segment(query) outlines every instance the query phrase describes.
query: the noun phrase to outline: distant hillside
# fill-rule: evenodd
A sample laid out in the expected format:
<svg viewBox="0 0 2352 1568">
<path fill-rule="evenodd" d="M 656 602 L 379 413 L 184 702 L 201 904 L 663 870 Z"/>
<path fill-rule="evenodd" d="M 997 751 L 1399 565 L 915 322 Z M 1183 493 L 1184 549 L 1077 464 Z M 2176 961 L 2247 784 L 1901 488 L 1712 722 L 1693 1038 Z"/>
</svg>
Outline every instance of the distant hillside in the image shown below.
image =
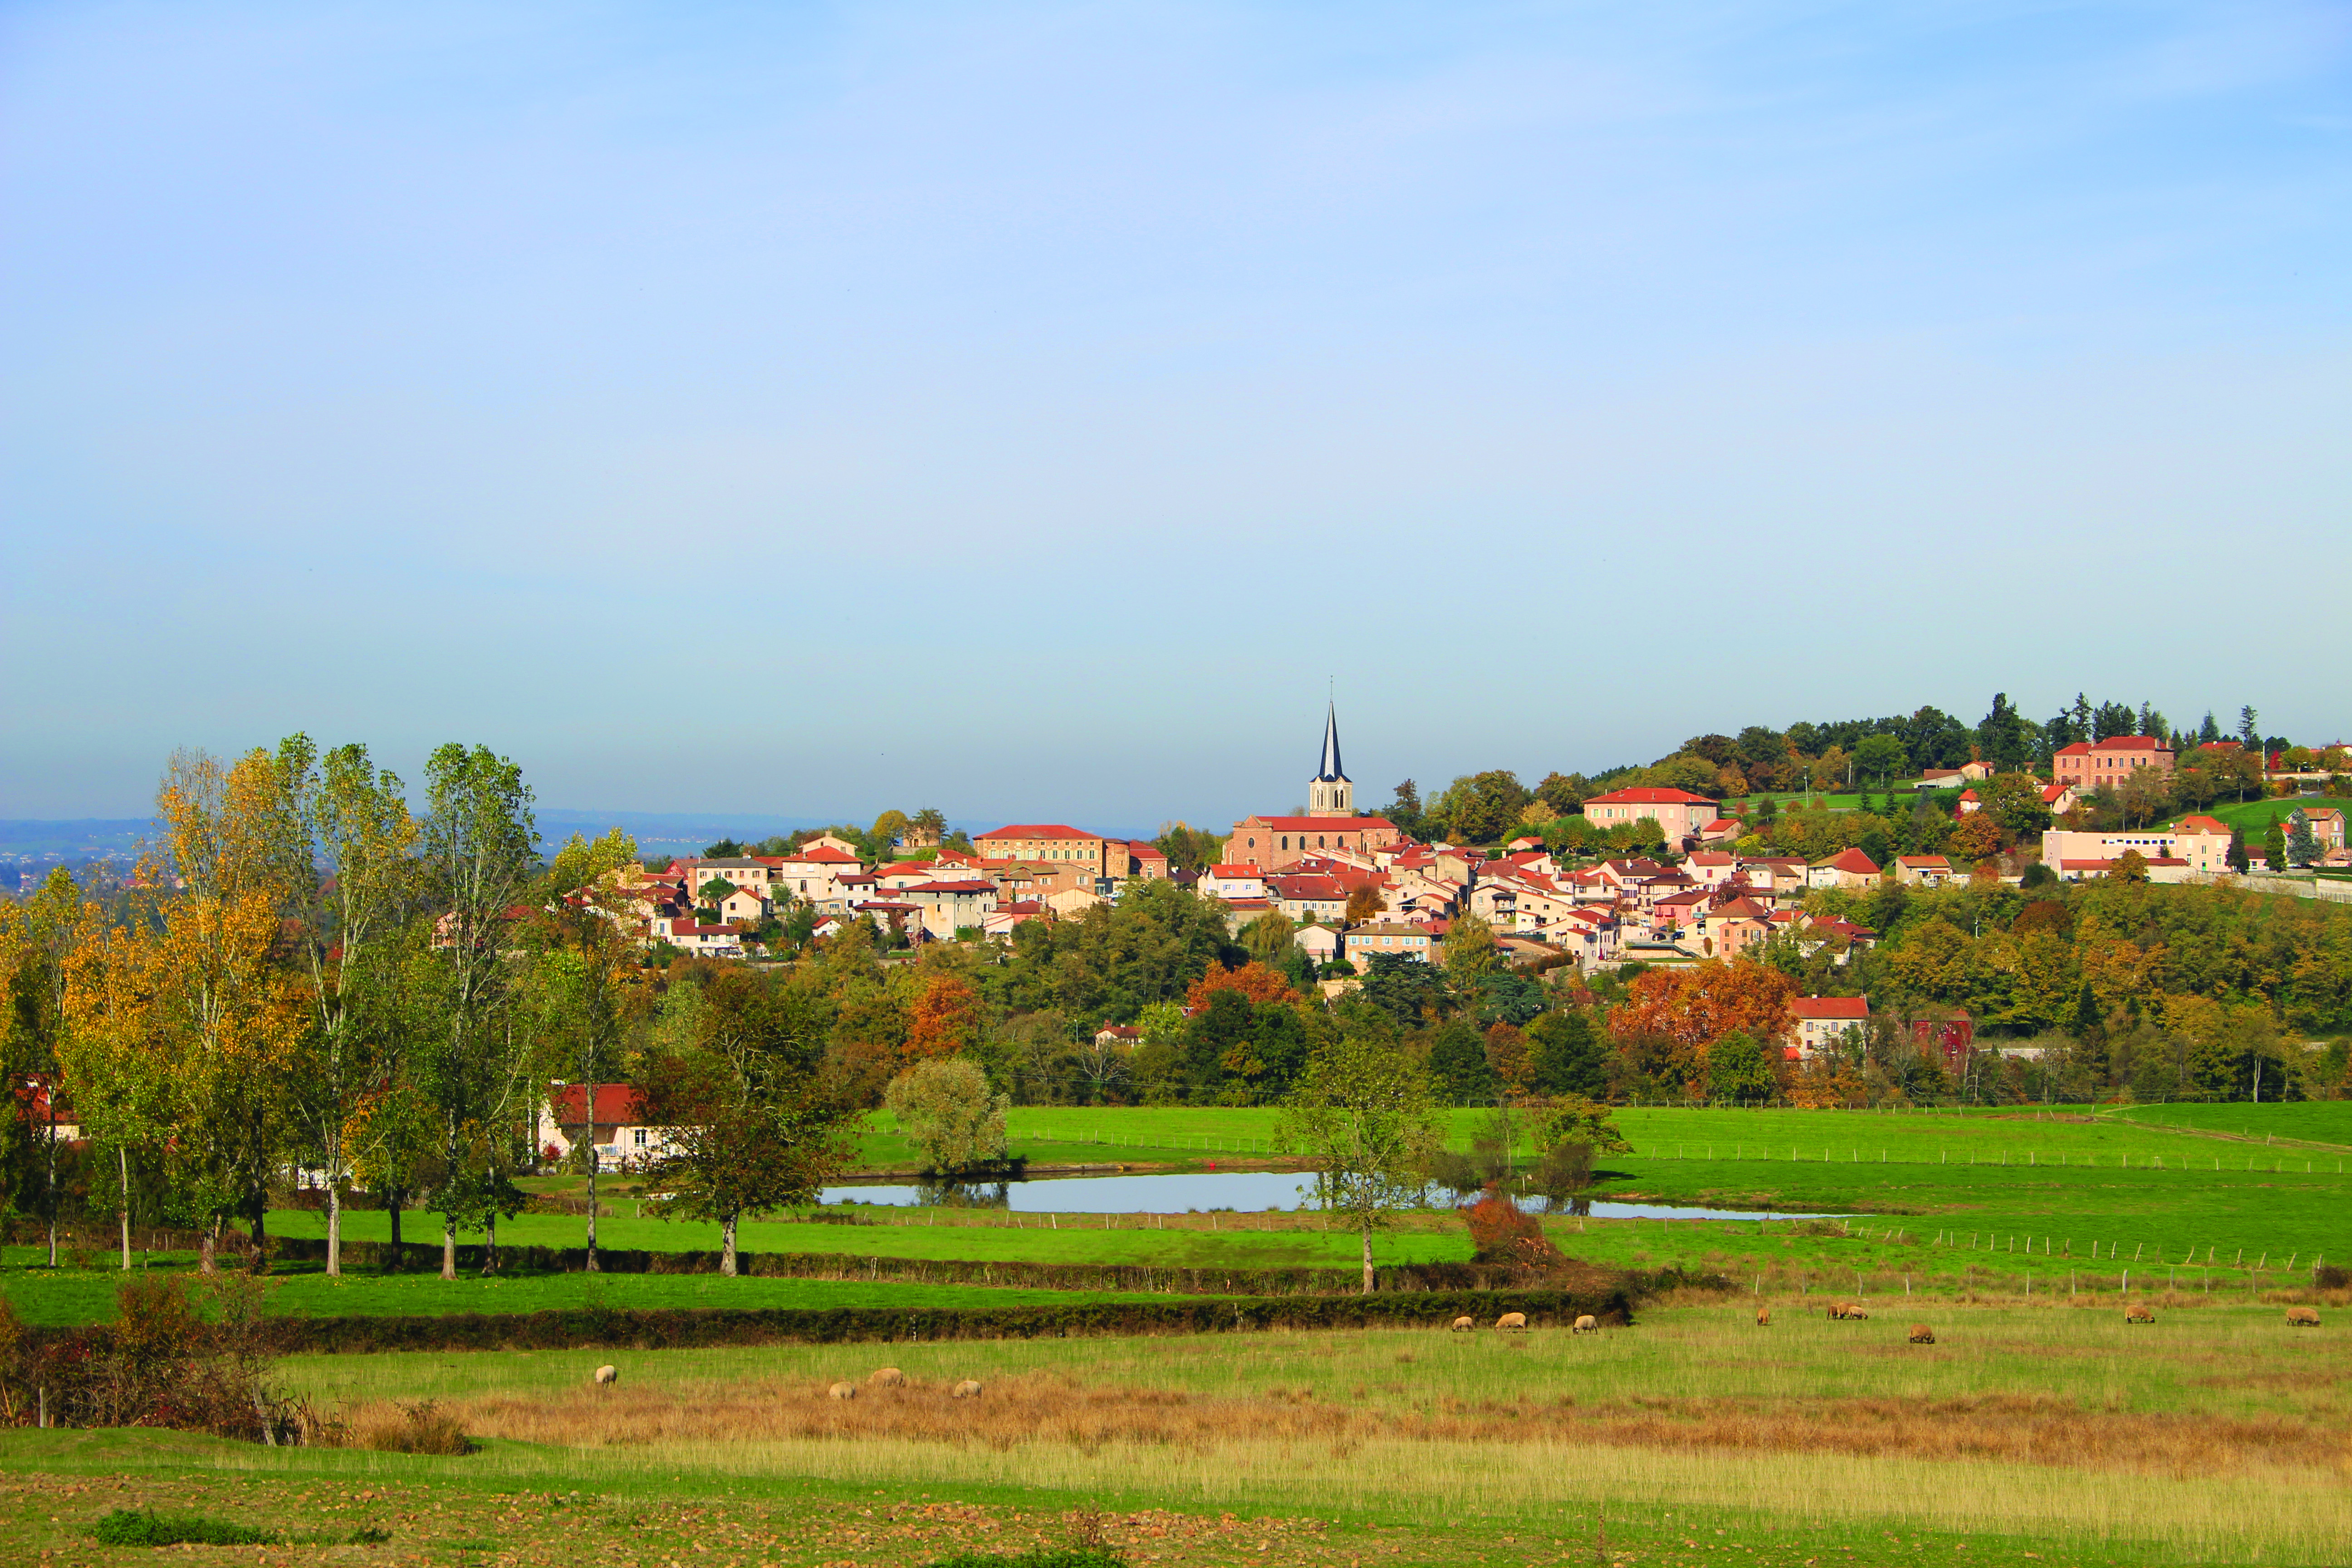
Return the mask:
<svg viewBox="0 0 2352 1568">
<path fill-rule="evenodd" d="M 151 818 L 131 819 L 0 819 L 0 858 L 58 858 L 77 860 L 104 852 L 126 853 L 134 848 L 141 840 L 156 837 L 156 826 Z"/>
</svg>

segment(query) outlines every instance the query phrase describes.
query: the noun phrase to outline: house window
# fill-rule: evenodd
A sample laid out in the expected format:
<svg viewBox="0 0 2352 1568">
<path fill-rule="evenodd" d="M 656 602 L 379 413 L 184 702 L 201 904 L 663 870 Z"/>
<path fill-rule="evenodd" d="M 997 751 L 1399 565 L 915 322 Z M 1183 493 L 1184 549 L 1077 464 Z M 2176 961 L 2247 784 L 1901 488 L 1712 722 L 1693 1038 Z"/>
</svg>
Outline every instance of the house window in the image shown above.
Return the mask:
<svg viewBox="0 0 2352 1568">
<path fill-rule="evenodd" d="M 633 1130 L 633 1142 L 635 1147 L 646 1147 L 649 1142 L 649 1132 L 647 1129 L 640 1127 Z"/>
</svg>

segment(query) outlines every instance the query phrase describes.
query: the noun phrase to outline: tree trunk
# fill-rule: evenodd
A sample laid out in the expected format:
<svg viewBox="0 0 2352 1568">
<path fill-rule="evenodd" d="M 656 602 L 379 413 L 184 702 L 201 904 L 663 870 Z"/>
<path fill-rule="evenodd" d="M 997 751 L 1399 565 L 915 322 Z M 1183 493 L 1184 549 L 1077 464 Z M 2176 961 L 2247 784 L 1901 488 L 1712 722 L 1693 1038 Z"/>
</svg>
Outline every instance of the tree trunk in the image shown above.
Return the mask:
<svg viewBox="0 0 2352 1568">
<path fill-rule="evenodd" d="M 127 1165 L 127 1148 L 119 1148 L 118 1152 L 121 1172 L 122 1204 L 121 1214 L 121 1248 L 122 1271 L 128 1272 L 131 1269 L 131 1195 Z"/>
<path fill-rule="evenodd" d="M 199 1257 L 200 1273 L 205 1276 L 216 1274 L 216 1233 L 212 1221 L 208 1218 L 199 1232 Z"/>
<path fill-rule="evenodd" d="M 341 1208 L 340 1189 L 331 1182 L 327 1187 L 328 1222 L 326 1274 L 330 1277 L 341 1277 Z"/>
<path fill-rule="evenodd" d="M 1362 1278 L 1361 1293 L 1367 1295 L 1372 1294 L 1374 1286 L 1374 1275 L 1372 1253 L 1372 1228 L 1369 1212 L 1363 1218 L 1360 1231 L 1361 1246 Z"/>
<path fill-rule="evenodd" d="M 723 1220 L 723 1237 L 721 1265 L 721 1275 L 727 1278 L 736 1278 L 738 1273 L 737 1247 L 737 1215 L 731 1212 Z"/>
<path fill-rule="evenodd" d="M 457 1278 L 456 1223 L 454 1217 L 445 1215 L 441 1279 L 454 1281 Z"/>
<path fill-rule="evenodd" d="M 268 1272 L 266 1251 L 267 1235 L 266 1226 L 266 1193 L 256 1201 L 251 1213 L 250 1236 L 254 1252 L 250 1271 L 257 1275 Z"/>
<path fill-rule="evenodd" d="M 497 1252 L 496 1231 L 499 1215 L 493 1209 L 487 1216 L 485 1227 L 485 1243 L 480 1273 L 485 1277 L 497 1273 Z"/>
<path fill-rule="evenodd" d="M 593 1126 L 587 1151 L 587 1201 L 585 1272 L 600 1272 L 597 1252 L 598 1158 L 593 1142 Z"/>
<path fill-rule="evenodd" d="M 388 1185 L 385 1189 L 385 1198 L 389 1220 L 389 1253 L 385 1267 L 390 1271 L 399 1271 L 402 1264 L 402 1199 L 404 1194 L 398 1187 Z"/>
</svg>

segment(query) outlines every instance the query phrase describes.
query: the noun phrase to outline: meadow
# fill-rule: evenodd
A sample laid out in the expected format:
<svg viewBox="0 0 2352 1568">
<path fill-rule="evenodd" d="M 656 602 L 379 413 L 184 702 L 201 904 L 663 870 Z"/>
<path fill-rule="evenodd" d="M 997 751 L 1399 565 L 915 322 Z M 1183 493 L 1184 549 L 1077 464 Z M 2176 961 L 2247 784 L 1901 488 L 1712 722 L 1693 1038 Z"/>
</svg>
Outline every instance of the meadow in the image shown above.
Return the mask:
<svg viewBox="0 0 2352 1568">
<path fill-rule="evenodd" d="M 1617 1113 L 1635 1153 L 1604 1157 L 1592 1197 L 1779 1215 L 1775 1219 L 1621 1219 L 1550 1215 L 1544 1228 L 1563 1253 L 1600 1266 L 1717 1273 L 1752 1290 L 1837 1289 L 2006 1299 L 2118 1292 L 2131 1282 L 2239 1298 L 2305 1281 L 2315 1262 L 2352 1258 L 2346 1220 L 2352 1104 L 2136 1107 L 2092 1117 L 2077 1111 L 1928 1114 L 1633 1108 Z M 855 1276 L 860 1258 L 1128 1266 L 1172 1270 L 1349 1268 L 1357 1238 L 1314 1213 L 1120 1215 L 872 1206 L 815 1218 L 782 1215 L 744 1222 L 740 1243 L 747 1252 L 829 1257 L 814 1272 Z M 279 1262 L 270 1310 L 311 1314 L 528 1310 L 601 1300 L 625 1306 L 988 1306 L 1110 1299 L 1108 1292 L 876 1280 L 692 1275 L 528 1275 L 440 1281 L 429 1269 L 384 1276 L 362 1268 L 329 1280 L 317 1262 Z M 1271 1112 L 1217 1110 L 1016 1110 L 1016 1148 L 1039 1132 L 1135 1140 L 1134 1165 L 1156 1168 L 1267 1161 L 1206 1149 L 1270 1134 Z M 9 1248 L 0 1288 L 27 1321 L 101 1321 L 112 1311 L 113 1255 L 93 1247 L 81 1269 L 25 1270 L 34 1252 Z M 717 1225 L 641 1217 L 627 1184 L 615 1183 L 598 1232 L 604 1247 L 662 1252 L 717 1249 Z M 1466 1261 L 1472 1247 L 1459 1217 L 1438 1208 L 1402 1215 L 1374 1239 L 1379 1266 Z M 580 1216 L 525 1213 L 500 1225 L 501 1243 L 576 1248 L 585 1230 Z M 296 1209 L 271 1215 L 274 1236 L 323 1237 L 323 1215 Z M 348 1239 L 385 1240 L 388 1216 L 364 1209 L 345 1215 Z M 1463 1147 L 1481 1130 L 1485 1113 L 1455 1112 L 1451 1131 Z M 410 1240 L 437 1241 L 434 1216 L 408 1216 Z M 186 1255 L 160 1255 L 142 1267 L 187 1268 Z"/>
<path fill-rule="evenodd" d="M 281 1366 L 286 1384 L 352 1421 L 425 1399 L 459 1416 L 485 1447 L 466 1458 L 219 1445 L 171 1434 L 10 1433 L 0 1446 L 0 1507 L 28 1548 L 96 1556 L 75 1531 L 103 1509 L 145 1500 L 242 1519 L 368 1523 L 391 1534 L 371 1562 L 623 1560 L 919 1564 L 966 1545 L 1003 1552 L 1092 1536 L 1144 1563 L 2135 1563 L 2336 1562 L 2352 1529 L 2342 1442 L 2352 1350 L 2339 1326 L 2293 1331 L 2273 1307 L 2159 1305 L 2156 1325 L 2126 1328 L 2118 1311 L 1944 1305 L 1926 1315 L 1937 1343 L 1908 1344 L 1909 1314 L 1837 1323 L 1781 1300 L 1770 1328 L 1755 1328 L 1748 1301 L 1657 1310 L 1595 1336 L 1405 1331 L 874 1346 L 296 1358 Z M 888 1363 L 909 1382 L 833 1401 L 824 1388 Z M 950 1401 L 948 1386 L 969 1376 L 984 1385 L 977 1402 Z M 618 1366 L 618 1386 L 597 1390 L 588 1373 L 604 1361 Z"/>
</svg>

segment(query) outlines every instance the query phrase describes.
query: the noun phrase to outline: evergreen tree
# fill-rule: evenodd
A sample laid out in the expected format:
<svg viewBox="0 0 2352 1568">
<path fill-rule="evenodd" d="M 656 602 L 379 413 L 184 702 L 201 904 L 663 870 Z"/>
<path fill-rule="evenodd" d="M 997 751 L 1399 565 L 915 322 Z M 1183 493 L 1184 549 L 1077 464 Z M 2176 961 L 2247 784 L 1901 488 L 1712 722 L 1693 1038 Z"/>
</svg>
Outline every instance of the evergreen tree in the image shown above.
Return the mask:
<svg viewBox="0 0 2352 1568">
<path fill-rule="evenodd" d="M 1527 1026 L 1532 1074 L 1536 1087 L 1545 1093 L 1599 1098 L 1607 1086 L 1606 1054 L 1585 1009 L 1570 1006 L 1545 1012 Z"/>
<path fill-rule="evenodd" d="M 2214 714 L 2209 710 L 2205 714 L 2200 726 L 2197 737 L 2199 744 L 2210 744 L 2219 742 L 2222 736 Z"/>
<path fill-rule="evenodd" d="M 1482 1104 L 1495 1097 L 1496 1086 L 1480 1034 L 1468 1022 L 1457 1018 L 1442 1026 L 1433 1040 L 1428 1068 L 1441 1097 L 1448 1103 L 1462 1105 Z"/>
</svg>

